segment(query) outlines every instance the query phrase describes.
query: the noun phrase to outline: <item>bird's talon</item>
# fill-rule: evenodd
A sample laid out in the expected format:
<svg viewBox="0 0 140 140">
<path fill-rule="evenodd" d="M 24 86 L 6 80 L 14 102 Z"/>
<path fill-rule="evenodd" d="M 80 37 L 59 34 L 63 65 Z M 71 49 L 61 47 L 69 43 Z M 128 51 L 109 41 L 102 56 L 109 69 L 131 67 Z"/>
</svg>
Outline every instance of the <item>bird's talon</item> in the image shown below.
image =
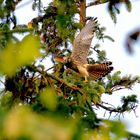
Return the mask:
<svg viewBox="0 0 140 140">
<path fill-rule="evenodd" d="M 88 83 L 88 80 L 84 80 L 84 83 Z"/>
</svg>

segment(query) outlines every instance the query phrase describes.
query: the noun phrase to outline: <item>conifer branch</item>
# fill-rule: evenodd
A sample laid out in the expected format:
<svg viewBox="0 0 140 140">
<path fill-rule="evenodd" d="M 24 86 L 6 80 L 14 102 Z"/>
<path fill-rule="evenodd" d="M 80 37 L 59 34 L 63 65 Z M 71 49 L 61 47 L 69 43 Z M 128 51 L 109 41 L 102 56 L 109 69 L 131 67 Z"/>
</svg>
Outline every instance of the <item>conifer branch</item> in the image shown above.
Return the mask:
<svg viewBox="0 0 140 140">
<path fill-rule="evenodd" d="M 127 105 L 128 105 L 127 103 L 126 107 L 124 103 L 121 107 L 114 108 L 116 107 L 108 107 L 104 105 L 102 104 L 104 103 L 97 103 L 96 105 L 106 110 L 107 111 L 111 112 L 109 113 L 114 113 L 112 112 L 116 113 L 120 113 L 120 114 L 125 112 L 129 110 L 128 109 Z M 137 107 L 137 105 L 133 104 L 135 105 L 133 105 L 129 108 L 130 110 L 129 111 L 132 110 L 134 111 Z"/>
<path fill-rule="evenodd" d="M 0 35 L 8 34 L 19 33 L 24 33 L 32 31 L 32 29 L 24 28 L 26 29 L 15 29 L 4 31 L 0 31 Z"/>
<path fill-rule="evenodd" d="M 102 4 L 109 2 L 109 0 L 102 1 L 96 0 L 96 1 L 88 3 L 86 7 L 87 8 L 91 6 Z"/>
<path fill-rule="evenodd" d="M 110 112 L 110 113 L 114 112 L 119 113 L 123 113 L 123 112 L 115 108 L 111 107 L 104 106 L 102 103 L 97 103 L 96 105 Z"/>
<path fill-rule="evenodd" d="M 135 139 L 140 139 L 140 136 L 134 133 L 130 132 L 127 131 L 128 135 L 129 135 L 128 138 L 130 139 L 134 138 Z"/>
</svg>

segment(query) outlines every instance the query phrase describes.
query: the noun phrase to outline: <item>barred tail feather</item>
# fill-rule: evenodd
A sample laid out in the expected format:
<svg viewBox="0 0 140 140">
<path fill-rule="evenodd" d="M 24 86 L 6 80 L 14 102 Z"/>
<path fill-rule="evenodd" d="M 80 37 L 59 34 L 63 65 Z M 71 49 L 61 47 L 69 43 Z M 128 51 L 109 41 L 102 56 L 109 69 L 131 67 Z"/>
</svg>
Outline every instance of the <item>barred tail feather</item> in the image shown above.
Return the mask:
<svg viewBox="0 0 140 140">
<path fill-rule="evenodd" d="M 113 69 L 113 67 L 109 65 L 113 64 L 110 62 L 106 62 L 108 63 L 96 64 L 90 64 L 87 66 L 87 70 L 89 74 L 89 78 L 90 76 L 93 80 L 97 80 L 105 76 L 110 73 Z"/>
</svg>

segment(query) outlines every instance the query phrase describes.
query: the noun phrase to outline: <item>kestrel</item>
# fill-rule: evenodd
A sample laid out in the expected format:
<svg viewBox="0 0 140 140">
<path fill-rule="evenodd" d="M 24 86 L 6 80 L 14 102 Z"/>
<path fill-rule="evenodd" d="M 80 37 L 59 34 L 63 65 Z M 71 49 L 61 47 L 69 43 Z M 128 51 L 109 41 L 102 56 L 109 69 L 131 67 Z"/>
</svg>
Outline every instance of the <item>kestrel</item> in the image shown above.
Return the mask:
<svg viewBox="0 0 140 140">
<path fill-rule="evenodd" d="M 98 64 L 99 63 L 93 64 L 88 64 L 88 63 L 87 59 L 88 55 L 92 40 L 94 36 L 94 34 L 97 28 L 97 18 L 93 18 L 95 19 L 91 19 L 85 26 L 77 36 L 74 41 L 73 43 L 72 52 L 72 53 L 70 57 L 71 58 L 65 59 L 66 64 L 67 63 L 71 63 L 71 65 L 74 69 L 78 69 L 79 73 L 81 74 L 81 76 L 85 77 L 85 81 L 87 81 L 87 77 L 91 77 L 93 80 L 97 80 L 103 77 L 109 73 L 113 70 L 113 67 L 110 65 L 113 63 L 109 62 Z M 59 61 L 60 61 L 62 62 L 63 61 L 59 59 Z M 57 60 L 58 62 L 58 59 Z"/>
</svg>

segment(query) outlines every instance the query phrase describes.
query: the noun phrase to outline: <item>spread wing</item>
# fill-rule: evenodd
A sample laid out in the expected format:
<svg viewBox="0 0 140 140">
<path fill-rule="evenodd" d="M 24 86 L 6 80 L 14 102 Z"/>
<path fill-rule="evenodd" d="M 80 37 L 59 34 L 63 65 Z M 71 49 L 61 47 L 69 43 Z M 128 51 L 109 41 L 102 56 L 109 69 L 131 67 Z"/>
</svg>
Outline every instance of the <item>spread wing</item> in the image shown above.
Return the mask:
<svg viewBox="0 0 140 140">
<path fill-rule="evenodd" d="M 95 80 L 99 79 L 105 76 L 110 73 L 113 69 L 114 68 L 110 65 L 113 63 L 109 62 L 105 62 L 107 63 L 97 64 L 91 64 L 87 65 L 87 70 L 89 74 L 90 77 Z"/>
<path fill-rule="evenodd" d="M 95 19 L 90 20 L 81 31 L 75 39 L 73 45 L 72 53 L 71 57 L 72 61 L 76 64 L 87 64 L 87 58 L 89 51 L 93 36 L 94 36 L 94 33 L 97 27 L 97 18 L 93 18 Z"/>
</svg>

